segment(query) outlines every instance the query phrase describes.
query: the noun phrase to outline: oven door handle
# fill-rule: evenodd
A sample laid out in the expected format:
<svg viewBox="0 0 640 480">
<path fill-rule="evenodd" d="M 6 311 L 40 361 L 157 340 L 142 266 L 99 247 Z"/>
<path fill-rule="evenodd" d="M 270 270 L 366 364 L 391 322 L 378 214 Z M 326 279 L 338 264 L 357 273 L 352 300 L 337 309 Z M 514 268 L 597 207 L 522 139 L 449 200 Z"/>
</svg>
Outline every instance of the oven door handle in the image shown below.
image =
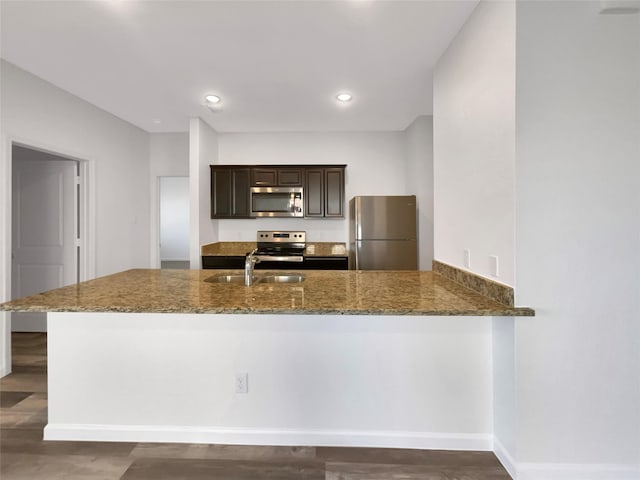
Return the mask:
<svg viewBox="0 0 640 480">
<path fill-rule="evenodd" d="M 267 261 L 290 262 L 303 262 L 303 256 L 292 256 L 288 255 L 284 256 L 270 255 L 254 255 L 254 257 L 259 258 L 260 261 Z"/>
</svg>

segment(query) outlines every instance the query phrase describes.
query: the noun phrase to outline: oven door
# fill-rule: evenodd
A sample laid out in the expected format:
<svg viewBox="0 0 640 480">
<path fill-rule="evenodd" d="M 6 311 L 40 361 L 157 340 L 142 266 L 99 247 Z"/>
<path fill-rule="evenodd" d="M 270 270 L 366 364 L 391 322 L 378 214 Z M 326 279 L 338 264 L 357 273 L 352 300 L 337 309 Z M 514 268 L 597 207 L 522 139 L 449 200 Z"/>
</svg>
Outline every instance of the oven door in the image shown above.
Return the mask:
<svg viewBox="0 0 640 480">
<path fill-rule="evenodd" d="M 251 216 L 260 217 L 303 217 L 303 193 L 301 187 L 288 187 L 284 188 L 278 187 L 251 187 Z"/>
</svg>

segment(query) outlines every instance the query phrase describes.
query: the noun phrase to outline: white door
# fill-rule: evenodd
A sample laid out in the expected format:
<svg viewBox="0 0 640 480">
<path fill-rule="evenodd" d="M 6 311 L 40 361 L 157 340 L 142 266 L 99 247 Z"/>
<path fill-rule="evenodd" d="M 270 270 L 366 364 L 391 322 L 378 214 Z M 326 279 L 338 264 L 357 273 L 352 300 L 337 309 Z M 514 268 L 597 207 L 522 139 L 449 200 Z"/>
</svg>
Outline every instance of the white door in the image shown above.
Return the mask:
<svg viewBox="0 0 640 480">
<path fill-rule="evenodd" d="M 19 147 L 13 147 L 12 201 L 12 298 L 18 298 L 75 283 L 78 277 L 76 238 L 75 182 L 77 162 Z M 46 331 L 46 314 L 30 313 L 13 313 L 12 318 L 12 331 Z M 52 158 L 42 161 L 43 156 Z"/>
</svg>

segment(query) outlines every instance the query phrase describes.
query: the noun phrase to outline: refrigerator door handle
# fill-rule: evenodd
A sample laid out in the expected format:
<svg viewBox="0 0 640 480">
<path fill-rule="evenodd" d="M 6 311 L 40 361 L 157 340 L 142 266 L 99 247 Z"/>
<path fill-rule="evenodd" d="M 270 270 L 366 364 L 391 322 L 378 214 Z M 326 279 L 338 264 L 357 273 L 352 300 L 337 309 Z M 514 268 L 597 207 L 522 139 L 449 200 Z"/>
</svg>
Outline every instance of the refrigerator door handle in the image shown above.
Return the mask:
<svg viewBox="0 0 640 480">
<path fill-rule="evenodd" d="M 354 261 L 353 268 L 357 270 L 358 268 L 359 270 L 359 257 L 358 253 L 359 249 L 358 246 L 358 242 L 356 239 L 356 242 L 354 244 Z"/>
</svg>

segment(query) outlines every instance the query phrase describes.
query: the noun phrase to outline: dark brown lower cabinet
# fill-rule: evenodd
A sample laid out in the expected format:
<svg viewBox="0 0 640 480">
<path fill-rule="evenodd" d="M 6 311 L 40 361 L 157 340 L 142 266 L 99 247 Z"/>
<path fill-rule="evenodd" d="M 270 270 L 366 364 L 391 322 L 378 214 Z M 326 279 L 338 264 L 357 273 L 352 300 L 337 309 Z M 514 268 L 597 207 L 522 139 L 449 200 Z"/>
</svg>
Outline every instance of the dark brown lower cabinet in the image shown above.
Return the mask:
<svg viewBox="0 0 640 480">
<path fill-rule="evenodd" d="M 256 264 L 255 268 L 259 270 L 348 270 L 348 256 L 331 256 L 329 257 L 305 257 L 303 262 L 292 262 L 262 261 Z M 245 256 L 202 256 L 202 269 L 244 269 Z"/>
</svg>

